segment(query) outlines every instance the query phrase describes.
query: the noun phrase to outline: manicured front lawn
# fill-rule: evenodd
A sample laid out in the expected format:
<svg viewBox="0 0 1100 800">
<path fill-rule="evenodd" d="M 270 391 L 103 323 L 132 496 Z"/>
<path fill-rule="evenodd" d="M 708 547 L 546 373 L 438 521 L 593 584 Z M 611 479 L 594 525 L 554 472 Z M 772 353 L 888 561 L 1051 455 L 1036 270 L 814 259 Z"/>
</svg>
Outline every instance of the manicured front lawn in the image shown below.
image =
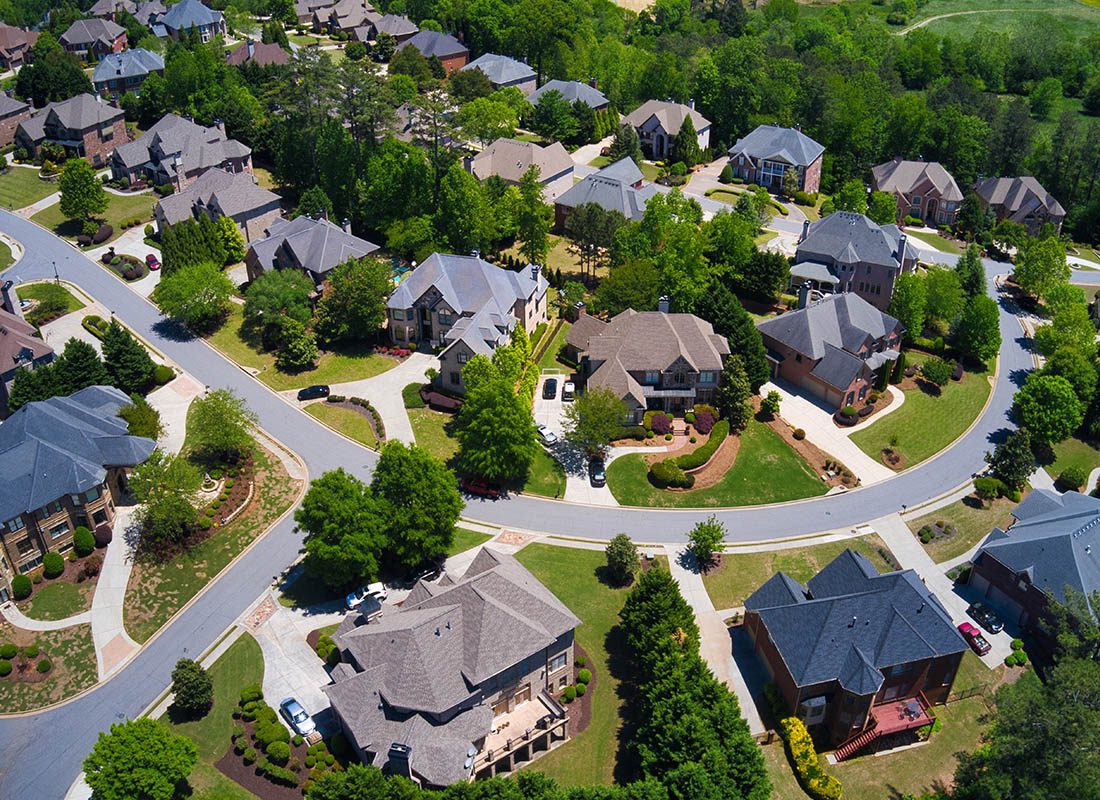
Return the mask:
<svg viewBox="0 0 1100 800">
<path fill-rule="evenodd" d="M 576 641 L 585 650 L 596 677 L 590 724 L 584 732 L 537 760 L 530 768 L 547 774 L 565 787 L 615 783 L 621 723 L 619 682 L 630 677 L 623 672 L 629 667 L 625 651 L 625 643 L 618 628 L 618 615 L 628 590 L 611 588 L 597 579 L 597 571 L 606 564 L 603 551 L 584 550 L 541 544 L 531 544 L 519 552 L 516 558 L 582 620 L 576 631 Z M 614 659 L 614 669 L 608 666 Z"/>
<path fill-rule="evenodd" d="M 553 498 L 559 498 L 564 495 L 566 482 L 564 471 L 559 462 L 539 446 L 527 480 L 523 487 L 523 492 Z"/>
<path fill-rule="evenodd" d="M 609 157 L 600 155 L 592 159 L 587 165 L 599 169 L 608 166 L 611 162 Z"/>
<path fill-rule="evenodd" d="M 378 449 L 379 443 L 366 417 L 353 409 L 336 406 L 325 402 L 318 402 L 305 406 L 305 411 L 325 424 L 352 439 L 374 449 Z"/>
<path fill-rule="evenodd" d="M 434 456 L 446 462 L 451 460 L 458 450 L 458 443 L 451 433 L 454 415 L 439 412 L 427 408 L 407 409 L 417 445 L 426 449 Z"/>
<path fill-rule="evenodd" d="M 904 459 L 904 467 L 910 467 L 938 453 L 964 434 L 981 412 L 991 391 L 990 373 L 967 371 L 961 382 L 949 381 L 937 397 L 919 388 L 907 390 L 903 406 L 851 435 L 851 440 L 872 458 L 880 459 L 882 450 L 892 445 L 892 438 L 897 437 L 897 447 Z M 910 354 L 909 363 L 917 363 L 916 354 Z"/>
<path fill-rule="evenodd" d="M 478 546 L 492 538 L 492 536 L 457 526 L 454 530 L 454 537 L 451 546 L 447 552 L 448 557 L 455 555 Z"/>
<path fill-rule="evenodd" d="M 15 261 L 10 247 L 4 242 L 0 241 L 0 270 L 6 269 Z"/>
<path fill-rule="evenodd" d="M 633 454 L 614 459 L 607 468 L 608 485 L 620 505 L 668 507 L 725 507 L 776 503 L 823 495 L 827 489 L 804 460 L 765 424 L 752 420 L 741 435 L 740 449 L 735 462 L 718 483 L 707 488 L 684 491 L 659 490 L 649 482 L 644 454 Z"/>
<path fill-rule="evenodd" d="M 64 287 L 51 283 L 33 283 L 31 284 L 22 284 L 17 287 L 17 293 L 21 299 L 41 301 L 48 294 L 53 295 L 64 296 L 66 304 L 66 314 L 84 308 L 85 304 Z"/>
<path fill-rule="evenodd" d="M 0 175 L 0 204 L 4 208 L 11 210 L 21 209 L 59 191 L 57 182 L 44 181 L 38 177 L 38 170 L 18 167 L 13 167 Z"/>
<path fill-rule="evenodd" d="M 703 575 L 704 584 L 715 607 L 721 610 L 741 607 L 748 596 L 762 585 L 777 572 L 781 571 L 803 584 L 846 549 L 851 549 L 869 559 L 880 572 L 891 571 L 891 567 L 879 553 L 878 548 L 886 548 L 883 542 L 875 533 L 866 536 L 819 544 L 767 552 L 726 554 L 720 567 L 711 570 Z"/>
<path fill-rule="evenodd" d="M 1052 446 L 1055 459 L 1052 463 L 1045 465 L 1046 470 L 1052 477 L 1057 478 L 1062 472 L 1071 467 L 1081 469 L 1086 476 L 1095 468 L 1100 466 L 1100 451 L 1092 444 L 1077 438 L 1069 438 Z M 1085 492 L 1090 492 L 1095 486 L 1082 487 Z"/>
<path fill-rule="evenodd" d="M 565 339 L 571 326 L 570 322 L 564 322 L 558 330 L 539 359 L 538 364 L 540 370 L 555 369 L 570 369 L 556 360 L 558 354 L 565 342 Z"/>
<path fill-rule="evenodd" d="M 907 235 L 924 243 L 939 251 L 957 255 L 963 254 L 966 251 L 956 243 L 938 234 L 908 229 L 906 231 Z"/>
<path fill-rule="evenodd" d="M 16 671 L 0 680 L 0 709 L 7 714 L 33 710 L 68 698 L 97 682 L 97 665 L 90 624 L 72 626 L 56 631 L 28 631 L 16 628 L 0 620 L 0 643 L 11 642 L 22 648 L 33 644 L 39 647 L 40 656 L 48 659 L 53 666 L 44 680 L 31 682 L 16 680 Z"/>
<path fill-rule="evenodd" d="M 88 580 L 80 584 L 68 581 L 58 580 L 38 587 L 31 597 L 18 604 L 21 611 L 30 618 L 40 620 L 61 620 L 87 610 L 90 606 L 96 582 Z"/>
<path fill-rule="evenodd" d="M 983 539 L 995 527 L 1005 528 L 1012 522 L 1011 511 L 1016 504 L 1004 498 L 997 499 L 989 507 L 979 507 L 978 501 L 971 495 L 947 506 L 908 522 L 910 528 L 916 535 L 924 525 L 934 525 L 941 521 L 954 526 L 957 532 L 951 538 L 935 539 L 923 546 L 936 563 L 947 561 L 963 554 Z"/>
<path fill-rule="evenodd" d="M 98 217 L 115 229 L 109 241 L 114 241 L 123 231 L 120 223 L 133 218 L 140 218 L 143 224 L 151 220 L 155 196 L 149 193 L 123 196 L 108 193 L 109 203 L 105 212 Z M 32 220 L 60 236 L 73 239 L 81 234 L 81 222 L 69 220 L 61 213 L 60 204 L 55 204 L 33 215 Z"/>
<path fill-rule="evenodd" d="M 655 182 L 660 175 L 660 168 L 651 163 L 643 161 L 640 167 L 644 180 L 651 182 Z"/>
</svg>

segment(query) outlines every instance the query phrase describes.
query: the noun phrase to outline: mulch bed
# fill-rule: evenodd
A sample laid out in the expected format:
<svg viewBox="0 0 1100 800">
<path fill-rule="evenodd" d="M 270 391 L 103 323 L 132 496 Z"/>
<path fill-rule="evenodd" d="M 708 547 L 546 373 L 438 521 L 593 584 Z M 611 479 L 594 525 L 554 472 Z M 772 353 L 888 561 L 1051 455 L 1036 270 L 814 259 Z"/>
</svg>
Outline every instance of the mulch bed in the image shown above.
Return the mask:
<svg viewBox="0 0 1100 800">
<path fill-rule="evenodd" d="M 850 428 L 863 423 L 881 412 L 893 402 L 894 398 L 893 394 L 888 390 L 880 393 L 880 397 L 874 405 L 874 411 L 864 416 L 857 417 L 855 422 L 850 425 L 843 425 L 837 419 L 838 412 L 832 416 L 832 421 L 837 428 Z M 896 385 L 898 389 L 910 388 L 905 384 L 916 386 L 915 382 L 910 379 L 903 379 L 902 382 Z M 867 404 L 867 402 L 860 406 L 856 406 L 857 410 L 862 410 Z"/>
<path fill-rule="evenodd" d="M 880 454 L 880 459 L 885 465 L 894 470 L 899 471 L 905 468 L 905 458 L 900 452 L 893 448 L 884 448 Z"/>
<path fill-rule="evenodd" d="M 222 483 L 222 491 L 227 491 L 229 495 L 227 499 L 221 502 L 211 519 L 219 528 L 228 522 L 248 499 L 254 478 L 252 453 L 249 453 L 241 458 L 234 466 L 237 474 L 233 478 L 235 485 L 227 490 Z M 223 478 L 230 478 L 228 471 L 224 471 Z"/>
<path fill-rule="evenodd" d="M 236 754 L 231 743 L 227 742 L 228 749 L 225 755 L 214 766 L 222 773 L 257 796 L 266 800 L 302 800 L 302 791 L 300 786 L 309 777 L 310 771 L 304 766 L 308 745 L 304 743 L 299 746 L 290 745 L 291 754 L 288 766 L 296 759 L 302 766 L 299 773 L 300 779 L 299 787 L 290 787 L 275 783 L 256 773 L 256 764 L 245 765 L 242 756 Z M 250 737 L 253 731 L 252 722 L 234 721 L 242 724 Z"/>
<path fill-rule="evenodd" d="M 592 713 L 592 706 L 594 691 L 598 682 L 598 673 L 587 653 L 579 644 L 574 643 L 575 656 L 584 656 L 586 663 L 585 669 L 591 671 L 592 677 L 589 683 L 585 695 L 576 699 L 571 703 L 562 703 L 568 712 L 570 738 L 574 737 L 583 732 L 590 724 Z M 573 677 L 574 685 L 579 669 L 574 666 Z"/>
<path fill-rule="evenodd" d="M 367 408 L 359 404 L 345 400 L 340 402 L 326 402 L 327 405 L 333 406 L 350 410 L 362 416 L 367 422 L 377 440 L 381 443 L 385 438 L 384 433 L 377 429 L 374 417 Z"/>
<path fill-rule="evenodd" d="M 98 579 L 98 573 L 93 576 L 80 579 L 84 566 L 88 559 L 98 556 L 101 562 L 106 552 L 105 548 L 98 548 L 88 555 L 74 562 L 69 560 L 69 553 L 64 554 L 65 566 L 63 573 L 55 578 L 42 580 L 38 583 L 32 583 L 32 594 L 27 598 L 14 603 L 26 614 L 26 605 L 34 596 L 38 592 L 51 584 L 60 583 L 74 583 L 93 591 Z"/>
<path fill-rule="evenodd" d="M 852 473 L 832 456 L 806 439 L 799 440 L 794 437 L 794 429 L 782 419 L 777 418 L 766 422 L 781 438 L 805 460 L 818 476 L 825 475 L 827 471 L 826 464 L 827 460 L 832 466 L 828 468 L 837 474 L 824 482 L 830 487 L 843 486 L 851 488 L 859 483 Z"/>
<path fill-rule="evenodd" d="M 742 442 L 740 436 L 728 436 L 722 443 L 707 463 L 697 471 L 692 473 L 696 479 L 692 490 L 707 488 L 719 483 L 735 462 Z"/>
</svg>

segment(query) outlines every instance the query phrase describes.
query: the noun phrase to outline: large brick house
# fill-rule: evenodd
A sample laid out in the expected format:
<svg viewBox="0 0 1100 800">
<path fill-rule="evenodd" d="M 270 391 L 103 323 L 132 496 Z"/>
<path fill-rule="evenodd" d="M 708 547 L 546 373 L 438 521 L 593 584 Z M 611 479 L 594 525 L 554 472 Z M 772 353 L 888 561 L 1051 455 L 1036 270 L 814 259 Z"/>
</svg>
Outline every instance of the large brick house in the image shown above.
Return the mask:
<svg viewBox="0 0 1100 800">
<path fill-rule="evenodd" d="M 881 310 L 888 308 L 895 283 L 901 274 L 910 272 L 916 267 L 918 256 L 916 249 L 907 244 L 907 236 L 895 225 L 878 225 L 864 215 L 848 212 L 837 212 L 812 223 L 805 221 L 791 269 L 791 285 L 795 290 L 810 279 L 814 289 L 825 292 L 855 293 Z"/>
<path fill-rule="evenodd" d="M 1045 224 L 1051 224 L 1059 232 L 1065 216 L 1065 210 L 1058 202 L 1033 176 L 990 178 L 978 181 L 974 188 L 983 208 L 992 208 L 997 221 L 1007 220 L 1024 225 L 1031 236 L 1038 235 Z"/>
<path fill-rule="evenodd" d="M 2 24 L 0 24 L 0 66 L 5 70 L 17 69 L 29 61 L 32 55 L 32 49 L 38 37 L 37 32 Z"/>
<path fill-rule="evenodd" d="M 164 69 L 164 60 L 159 54 L 140 48 L 134 48 L 104 57 L 96 66 L 93 72 L 93 81 L 96 91 L 105 97 L 115 97 L 130 92 L 138 92 L 148 76 L 153 73 L 162 74 Z"/>
<path fill-rule="evenodd" d="M 281 215 L 281 197 L 259 186 L 251 173 L 229 173 L 219 168 L 212 168 L 204 173 L 186 189 L 160 199 L 154 206 L 154 216 L 160 233 L 173 224 L 204 215 L 216 220 L 223 216 L 232 219 L 246 242 L 262 237 L 264 233 Z"/>
<path fill-rule="evenodd" d="M 561 143 L 557 142 L 545 146 L 513 139 L 500 138 L 495 141 L 475 156 L 469 163 L 470 172 L 481 181 L 493 176 L 499 177 L 507 184 L 518 185 L 526 171 L 532 166 L 538 169 L 545 201 L 551 203 L 573 185 L 574 162 Z"/>
<path fill-rule="evenodd" d="M 27 573 L 40 566 L 46 551 L 66 552 L 72 545 L 73 532 L 80 526 L 94 529 L 111 526 L 115 517 L 115 507 L 125 489 L 126 471 L 146 460 L 156 445 L 151 439 L 129 435 L 127 423 L 117 416 L 119 409 L 131 402 L 129 397 L 114 387 L 92 386 L 66 397 L 55 397 L 23 406 L 0 426 L 0 461 L 4 466 L 4 491 L 0 493 L 0 600 L 8 600 L 11 576 Z"/>
<path fill-rule="evenodd" d="M 237 140 L 227 138 L 224 124 L 218 119 L 212 127 L 200 126 L 190 119 L 167 113 L 137 140 L 118 147 L 111 158 L 112 176 L 116 179 L 126 178 L 134 186 L 150 183 L 155 185 L 170 184 L 177 191 L 182 191 L 209 169 L 219 168 L 231 173 L 252 173 L 251 149 Z"/>
<path fill-rule="evenodd" d="M 749 183 L 764 186 L 775 194 L 782 189 L 784 176 L 791 168 L 797 173 L 799 190 L 809 193 L 819 192 L 820 178 L 824 147 L 801 132 L 800 128 L 789 128 L 776 125 L 762 125 L 735 142 L 729 150 L 729 162 L 735 176 Z"/>
<path fill-rule="evenodd" d="M 468 49 L 454 37 L 448 34 L 429 30 L 420 30 L 399 45 L 397 49 L 412 47 L 419 51 L 425 58 L 438 58 L 447 75 L 467 65 L 469 53 Z"/>
<path fill-rule="evenodd" d="M 16 130 L 21 123 L 30 118 L 33 108 L 27 103 L 16 99 L 6 94 L 0 94 L 0 147 L 6 147 L 14 142 Z"/>
<path fill-rule="evenodd" d="M 669 101 L 649 100 L 623 118 L 622 122 L 633 127 L 637 130 L 643 150 L 649 158 L 660 160 L 667 158 L 671 152 L 675 138 L 679 135 L 685 119 L 690 118 L 695 129 L 699 147 L 705 151 L 709 146 L 711 122 L 694 109 L 694 102 L 688 105 Z"/>
<path fill-rule="evenodd" d="M 862 401 L 875 384 L 878 375 L 884 370 L 890 370 L 898 356 L 903 329 L 899 321 L 851 293 L 826 295 L 816 302 L 808 303 L 808 289 L 804 286 L 799 298 L 803 308 L 763 321 L 757 326 L 762 336 L 774 375 L 839 408 Z"/>
<path fill-rule="evenodd" d="M 23 318 L 18 297 L 12 281 L 7 280 L 0 289 L 3 298 L 0 304 L 0 417 L 6 415 L 10 389 L 18 370 L 22 368 L 32 370 L 39 366 L 51 363 L 54 359 L 54 350 L 38 336 L 35 327 L 26 322 Z"/>
<path fill-rule="evenodd" d="M 127 46 L 126 30 L 111 20 L 92 18 L 75 21 L 58 39 L 63 48 L 67 51 L 83 57 L 90 53 L 97 59 L 109 54 L 122 52 Z"/>
<path fill-rule="evenodd" d="M 18 125 L 15 136 L 15 146 L 25 148 L 31 156 L 36 155 L 41 144 L 46 141 L 64 146 L 67 150 L 90 160 L 94 166 L 100 167 L 105 165 L 116 148 L 126 143 L 128 138 L 123 112 L 90 94 L 81 94 L 64 101 L 49 104 Z"/>
<path fill-rule="evenodd" d="M 253 281 L 264 272 L 276 269 L 297 269 L 303 271 L 318 287 L 322 284 L 331 270 L 352 259 L 360 259 L 379 250 L 378 245 L 353 235 L 349 221 L 345 219 L 341 227 L 322 217 L 314 218 L 302 215 L 292 219 L 277 219 L 266 229 L 264 237 L 252 241 L 245 258 L 248 280 Z"/>
<path fill-rule="evenodd" d="M 357 756 L 364 762 L 411 779 L 428 789 L 508 772 L 569 738 L 568 717 L 552 694 L 572 681 L 576 616 L 512 557 L 483 547 L 460 579 L 446 575 L 436 583 L 419 582 L 400 607 L 385 605 L 381 615 L 352 611 L 333 635 L 343 660 L 331 672 L 333 684 L 323 687 L 337 719 Z"/>
<path fill-rule="evenodd" d="M 209 8 L 199 0 L 181 0 L 158 17 L 153 29 L 158 36 L 179 40 L 181 36 L 193 30 L 203 43 L 217 37 L 226 35 L 226 26 L 223 13 Z"/>
<path fill-rule="evenodd" d="M 618 212 L 630 221 L 638 221 L 642 219 L 648 200 L 658 191 L 654 185 L 644 182 L 641 170 L 629 156 L 624 158 L 589 175 L 559 195 L 555 201 L 555 227 L 559 230 L 568 230 L 570 215 L 575 208 L 584 204 L 593 203 L 610 212 Z"/>
<path fill-rule="evenodd" d="M 1043 623 L 1051 619 L 1051 603 L 1065 603 L 1070 593 L 1086 603 L 1095 618 L 1100 611 L 1095 605 L 1095 593 L 1100 592 L 1100 499 L 1074 492 L 1060 493 L 1039 489 L 1033 491 L 1011 512 L 1016 521 L 1006 530 L 994 527 L 973 558 L 969 583 L 1009 624 L 1032 632 L 1048 650 L 1053 650 L 1053 640 Z"/>
<path fill-rule="evenodd" d="M 520 89 L 524 95 L 528 95 L 536 89 L 536 73 L 530 66 L 525 63 L 509 57 L 491 53 L 485 53 L 461 68 L 462 71 L 477 69 L 486 75 L 494 89 L 500 89 L 514 86 Z"/>
<path fill-rule="evenodd" d="M 711 324 L 692 314 L 668 312 L 668 299 L 661 298 L 659 312 L 639 312 L 627 309 L 606 322 L 583 313 L 567 335 L 566 346 L 577 355 L 579 379 L 586 388 L 608 388 L 624 401 L 629 424 L 641 423 L 646 410 L 658 410 L 678 415 L 690 410 L 696 403 L 713 404 L 725 357 L 731 353 L 726 338 L 715 333 Z"/>
<path fill-rule="evenodd" d="M 890 161 L 872 168 L 872 189 L 894 195 L 898 206 L 898 219 L 903 220 L 907 217 L 914 217 L 931 226 L 954 225 L 964 196 L 949 172 L 939 162 L 910 161 L 897 157 Z"/>
<path fill-rule="evenodd" d="M 945 703 L 968 645 L 956 630 L 947 611 L 912 569 L 880 574 L 866 558 L 848 548 L 803 586 L 780 571 L 746 599 L 744 628 L 788 707 L 822 740 L 837 746 L 837 758 L 844 759 L 882 737 L 932 724 L 935 705 Z"/>
</svg>

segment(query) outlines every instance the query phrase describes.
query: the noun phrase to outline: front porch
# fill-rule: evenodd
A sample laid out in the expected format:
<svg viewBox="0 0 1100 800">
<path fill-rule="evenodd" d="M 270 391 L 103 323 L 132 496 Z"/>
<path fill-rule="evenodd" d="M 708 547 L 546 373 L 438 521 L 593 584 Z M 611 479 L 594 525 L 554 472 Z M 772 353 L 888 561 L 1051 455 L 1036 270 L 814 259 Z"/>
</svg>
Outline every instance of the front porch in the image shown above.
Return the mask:
<svg viewBox="0 0 1100 800">
<path fill-rule="evenodd" d="M 473 778 L 486 778 L 509 772 L 547 752 L 568 739 L 568 717 L 564 708 L 552 697 L 542 691 L 536 698 L 519 704 L 511 711 L 494 717 L 491 732 L 487 735 L 481 750 L 475 757 L 472 769 Z"/>
</svg>

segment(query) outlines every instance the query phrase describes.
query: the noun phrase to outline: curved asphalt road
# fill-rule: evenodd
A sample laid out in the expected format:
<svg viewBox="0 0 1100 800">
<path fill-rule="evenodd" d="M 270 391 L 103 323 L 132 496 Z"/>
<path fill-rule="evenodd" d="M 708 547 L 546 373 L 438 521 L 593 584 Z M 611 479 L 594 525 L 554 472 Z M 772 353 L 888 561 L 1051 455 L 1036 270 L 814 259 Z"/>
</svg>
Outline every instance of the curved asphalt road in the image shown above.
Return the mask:
<svg viewBox="0 0 1100 800">
<path fill-rule="evenodd" d="M 0 797 L 62 798 L 98 733 L 116 721 L 137 716 L 170 682 L 170 672 L 178 658 L 203 652 L 298 554 L 301 542 L 289 517 L 277 526 L 139 654 L 131 664 L 93 692 L 65 706 L 28 717 L 0 719 Z M 261 426 L 303 458 L 312 476 L 339 466 L 366 477 L 377 455 L 335 434 L 250 377 L 201 340 L 172 337 L 155 307 L 71 246 L 36 225 L 6 212 L 0 212 L 0 229 L 22 243 L 26 252 L 20 262 L 0 277 L 21 280 L 53 278 L 55 265 L 61 277 L 78 285 L 209 388 L 234 388 L 258 415 Z M 945 453 L 888 481 L 844 494 L 778 506 L 713 511 L 727 526 L 732 540 L 780 538 L 855 525 L 929 500 L 962 483 L 983 466 L 983 455 L 998 432 L 1008 428 L 1007 415 L 1016 383 L 1032 365 L 1017 321 L 1002 305 L 1001 372 L 987 411 L 966 437 Z M 495 502 L 475 502 L 466 508 L 466 516 L 505 526 L 600 538 L 625 530 L 640 541 L 681 542 L 697 520 L 713 512 L 592 507 L 530 497 L 516 497 Z M 987 262 L 988 276 L 1009 271 L 1008 265 Z"/>
</svg>

